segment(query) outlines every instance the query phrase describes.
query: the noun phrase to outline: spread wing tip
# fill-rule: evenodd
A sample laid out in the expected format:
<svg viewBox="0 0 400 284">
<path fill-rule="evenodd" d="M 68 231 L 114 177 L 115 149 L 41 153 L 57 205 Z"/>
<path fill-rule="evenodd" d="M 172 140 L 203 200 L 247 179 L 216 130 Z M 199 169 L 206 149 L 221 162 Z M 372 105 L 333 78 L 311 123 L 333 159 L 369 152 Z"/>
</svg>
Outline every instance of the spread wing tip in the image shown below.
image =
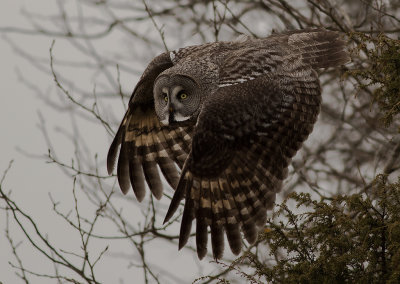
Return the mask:
<svg viewBox="0 0 400 284">
<path fill-rule="evenodd" d="M 118 132 L 108 150 L 107 159 L 107 171 L 109 175 L 112 175 L 115 165 L 118 148 L 118 147 L 120 143 L 120 138 L 118 134 Z"/>
<path fill-rule="evenodd" d="M 171 201 L 170 205 L 164 220 L 163 223 L 164 224 L 168 222 L 176 211 L 179 206 L 180 201 L 184 198 L 185 193 L 187 185 L 187 180 L 186 176 L 189 175 L 185 172 L 187 171 L 182 171 L 182 174 L 180 179 L 176 190 Z"/>
<path fill-rule="evenodd" d="M 194 218 L 194 204 L 193 199 L 189 199 L 187 198 L 182 219 L 180 230 L 179 240 L 179 244 L 178 248 L 179 250 L 183 248 L 186 244 L 187 243 L 190 236 L 192 224 L 192 222 Z"/>
</svg>

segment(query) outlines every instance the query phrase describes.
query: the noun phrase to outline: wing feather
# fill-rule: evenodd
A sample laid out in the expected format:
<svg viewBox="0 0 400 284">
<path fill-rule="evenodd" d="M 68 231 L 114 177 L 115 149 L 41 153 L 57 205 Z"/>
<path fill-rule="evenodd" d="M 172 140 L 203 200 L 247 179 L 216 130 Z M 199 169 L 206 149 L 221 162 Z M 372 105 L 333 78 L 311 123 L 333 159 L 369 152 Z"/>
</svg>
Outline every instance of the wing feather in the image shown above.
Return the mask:
<svg viewBox="0 0 400 284">
<path fill-rule="evenodd" d="M 176 193 L 171 203 L 169 211 L 167 213 L 164 223 L 167 222 L 171 216 L 172 218 L 171 209 L 178 207 L 179 203 L 183 196 L 183 192 L 186 192 L 186 200 L 183 214 L 181 224 L 179 242 L 179 249 L 181 249 L 187 242 L 191 232 L 192 222 L 195 218 L 195 213 L 198 209 L 198 201 L 200 193 L 197 188 L 193 187 L 193 180 L 191 175 L 187 174 L 186 178 L 181 180 L 178 186 Z M 175 196 L 179 196 L 176 199 Z"/>
<path fill-rule="evenodd" d="M 130 186 L 129 181 L 129 164 L 128 155 L 129 151 L 127 147 L 127 144 L 123 144 L 120 151 L 121 153 L 118 160 L 118 164 L 117 171 L 118 181 L 122 191 L 125 195 L 128 191 Z"/>
<path fill-rule="evenodd" d="M 153 195 L 158 199 L 162 198 L 163 186 L 159 170 L 159 168 L 167 181 L 174 190 L 179 182 L 179 173 L 175 163 L 181 168 L 189 152 L 192 132 L 192 126 L 177 127 L 168 127 L 160 124 L 154 109 L 153 88 L 154 81 L 159 74 L 165 70 L 173 66 L 169 53 L 164 53 L 157 57 L 152 61 L 144 72 L 135 89 L 129 103 L 128 109 L 123 119 L 109 150 L 107 158 L 107 170 L 111 175 L 117 158 L 119 145 L 121 145 L 118 159 L 117 172 L 118 179 L 121 189 L 124 194 L 128 192 L 131 185 L 138 201 L 142 201 L 145 195 L 146 182 L 149 187 Z M 191 55 L 190 47 L 187 51 L 183 51 L 175 56 L 178 61 L 181 55 Z"/>
<path fill-rule="evenodd" d="M 315 74 L 310 71 L 309 76 L 314 76 L 314 82 L 307 77 L 302 83 L 300 78 L 286 78 L 286 87 L 280 87 L 281 78 L 258 78 L 238 85 L 219 89 L 220 94 L 215 94 L 212 104 L 205 102 L 193 136 L 191 151 L 183 167 L 184 174 L 181 178 L 166 217 L 166 221 L 172 216 L 186 192 L 186 199 L 181 227 L 180 248 L 185 245 L 190 234 L 192 218 L 196 218 L 196 238 L 198 257 L 203 258 L 207 252 L 207 228 L 211 227 L 211 242 L 214 258 L 221 258 L 223 251 L 221 236 L 225 230 L 230 248 L 234 254 L 239 254 L 242 247 L 242 239 L 240 231 L 244 232 L 244 237 L 251 245 L 256 241 L 259 228 L 265 226 L 267 210 L 273 207 L 276 194 L 281 188 L 282 180 L 287 176 L 287 168 L 291 159 L 311 131 L 318 114 L 320 99 L 314 99 L 320 92 L 319 85 Z M 234 110 L 236 117 L 228 119 Z M 221 124 L 220 121 L 226 121 L 227 125 Z M 311 92 L 308 88 L 314 88 Z"/>
<path fill-rule="evenodd" d="M 225 214 L 226 223 L 225 224 L 225 229 L 229 245 L 232 252 L 236 255 L 240 253 L 242 245 L 240 232 L 239 221 L 237 218 L 238 212 L 236 208 L 232 197 L 230 194 L 230 188 L 226 174 L 225 172 L 219 180 L 220 192 L 221 192 L 222 202 Z"/>
<path fill-rule="evenodd" d="M 207 252 L 208 233 L 207 228 L 211 225 L 212 215 L 210 187 L 209 181 L 206 179 L 199 182 L 200 187 L 199 191 L 200 193 L 199 204 L 199 208 L 196 212 L 196 242 L 197 252 L 199 259 L 203 259 Z"/>
<path fill-rule="evenodd" d="M 185 200 L 179 240 L 179 250 L 186 244 L 191 234 L 192 222 L 196 218 L 196 242 L 198 257 L 202 258 L 207 254 L 208 230 L 210 226 L 212 251 L 215 259 L 221 258 L 224 250 L 224 231 L 233 254 L 239 254 L 242 247 L 241 230 L 249 244 L 256 242 L 258 229 L 266 224 L 266 211 L 273 207 L 276 194 L 281 188 L 283 179 L 287 177 L 287 169 L 291 159 L 311 132 L 318 115 L 321 101 L 319 82 L 314 68 L 335 66 L 348 62 L 348 56 L 344 48 L 345 43 L 338 34 L 321 29 L 294 31 L 261 39 L 251 39 L 227 43 L 222 42 L 189 47 L 158 56 L 148 66 L 133 93 L 128 108 L 110 148 L 107 159 L 107 172 L 112 173 L 120 144 L 121 146 L 117 169 L 118 180 L 123 193 L 128 192 L 131 183 L 138 201 L 144 199 L 146 182 L 155 198 L 161 198 L 163 189 L 158 167 L 170 185 L 176 189 L 164 221 L 170 220 L 182 200 Z M 205 98 L 196 125 L 168 127 L 161 125 L 155 113 L 152 91 L 154 81 L 160 73 L 176 64 L 184 64 L 203 57 L 210 63 L 216 64 L 211 57 L 212 52 L 218 52 L 219 81 L 215 82 L 219 89 Z M 178 167 L 182 169 L 180 179 Z"/>
<path fill-rule="evenodd" d="M 214 259 L 219 259 L 222 257 L 224 249 L 224 227 L 226 223 L 225 217 L 223 209 L 223 205 L 221 199 L 221 194 L 218 182 L 219 181 L 215 179 L 211 179 L 210 182 L 211 199 L 212 211 L 211 237 L 211 242 L 213 255 Z"/>
<path fill-rule="evenodd" d="M 134 158 L 129 159 L 129 175 L 131 184 L 136 197 L 139 202 L 141 202 L 145 196 L 145 179 L 143 169 L 138 157 L 133 153 L 128 155 Z M 131 150 L 135 150 L 134 146 L 133 148 L 132 146 Z M 122 151 L 119 156 L 123 155 Z M 129 191 L 129 186 L 128 189 Z"/>
</svg>

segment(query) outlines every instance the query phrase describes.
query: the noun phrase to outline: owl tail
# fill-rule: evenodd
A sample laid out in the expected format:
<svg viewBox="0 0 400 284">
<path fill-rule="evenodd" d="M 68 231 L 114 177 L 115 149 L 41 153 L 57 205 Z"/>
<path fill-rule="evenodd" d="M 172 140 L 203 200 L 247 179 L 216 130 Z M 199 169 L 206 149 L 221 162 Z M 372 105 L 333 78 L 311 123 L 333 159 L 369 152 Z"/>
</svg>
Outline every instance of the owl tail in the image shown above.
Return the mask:
<svg viewBox="0 0 400 284">
<path fill-rule="evenodd" d="M 307 30 L 301 30 L 287 33 L 287 41 L 292 50 L 294 55 L 300 55 L 305 63 L 309 64 L 314 68 L 324 68 L 342 65 L 350 61 L 348 53 L 345 49 L 346 42 L 340 37 L 339 33 L 330 31 L 323 29 L 311 29 Z"/>
</svg>

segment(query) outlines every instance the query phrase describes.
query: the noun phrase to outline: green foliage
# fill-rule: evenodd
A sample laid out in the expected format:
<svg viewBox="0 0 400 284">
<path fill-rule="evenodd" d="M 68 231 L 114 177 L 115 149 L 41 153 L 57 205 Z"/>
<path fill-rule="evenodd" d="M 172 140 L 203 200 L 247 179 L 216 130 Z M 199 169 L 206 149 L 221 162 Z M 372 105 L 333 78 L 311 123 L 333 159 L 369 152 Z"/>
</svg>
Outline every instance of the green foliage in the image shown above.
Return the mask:
<svg viewBox="0 0 400 284">
<path fill-rule="evenodd" d="M 363 193 L 346 196 L 338 196 L 330 200 L 313 200 L 309 194 L 291 194 L 285 202 L 281 204 L 275 214 L 285 220 L 277 224 L 272 222 L 268 223 L 269 229 L 263 233 L 262 238 L 270 247 L 271 253 L 277 260 L 275 266 L 259 265 L 251 255 L 246 256 L 257 270 L 256 275 L 274 283 L 373 283 L 378 282 L 399 283 L 400 279 L 400 177 L 398 182 L 393 184 L 387 183 L 385 176 L 378 176 L 373 183 L 371 193 L 367 194 Z M 297 210 L 304 213 L 295 213 L 287 204 L 289 200 L 297 202 Z"/>
<path fill-rule="evenodd" d="M 400 40 L 393 39 L 381 34 L 375 37 L 369 36 L 363 33 L 352 33 L 351 38 L 358 43 L 355 53 L 363 53 L 367 57 L 362 63 L 362 67 L 348 73 L 360 80 L 360 88 L 365 90 L 375 84 L 376 88 L 373 92 L 373 101 L 379 104 L 380 108 L 383 112 L 383 122 L 387 127 L 391 124 L 395 116 L 400 113 Z"/>
</svg>

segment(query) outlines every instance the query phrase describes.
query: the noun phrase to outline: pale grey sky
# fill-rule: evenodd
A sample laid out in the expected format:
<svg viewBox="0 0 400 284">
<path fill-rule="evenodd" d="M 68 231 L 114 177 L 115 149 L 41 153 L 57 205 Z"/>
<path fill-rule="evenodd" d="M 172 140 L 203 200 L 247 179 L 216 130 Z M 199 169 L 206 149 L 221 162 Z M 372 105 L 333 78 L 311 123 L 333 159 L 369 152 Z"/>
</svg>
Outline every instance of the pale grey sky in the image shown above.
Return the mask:
<svg viewBox="0 0 400 284">
<path fill-rule="evenodd" d="M 65 224 L 52 212 L 49 192 L 57 200 L 62 201 L 62 209 L 66 212 L 72 208 L 73 202 L 71 193 L 72 181 L 56 166 L 46 163 L 47 145 L 39 126 L 41 116 L 45 123 L 62 159 L 67 161 L 73 156 L 71 143 L 54 128 L 59 124 L 67 129 L 71 129 L 71 119 L 68 113 L 60 112 L 47 105 L 38 97 L 34 88 L 21 83 L 20 74 L 24 77 L 52 95 L 58 94 L 51 75 L 39 72 L 32 65 L 10 46 L 9 41 L 21 48 L 44 59 L 49 59 L 49 49 L 52 41 L 49 37 L 1 33 L 0 50 L 1 61 L 0 98 L 0 128 L 2 134 L 0 152 L 0 173 L 6 169 L 10 160 L 14 160 L 12 167 L 3 185 L 5 190 L 12 190 L 12 198 L 37 221 L 40 229 L 62 248 L 74 250 L 79 237 L 76 232 L 68 231 Z M 158 273 L 163 274 L 163 270 L 184 275 L 187 281 L 192 281 L 199 270 L 197 257 L 195 253 L 183 255 L 177 252 L 177 247 L 173 245 L 166 246 L 162 241 L 156 242 L 149 253 L 151 261 L 158 265 Z M 22 8 L 34 13 L 48 14 L 55 9 L 55 1 L 45 0 L 31 1 L 17 0 L 0 1 L 0 28 L 11 27 L 31 28 L 21 12 Z M 98 277 L 102 283 L 141 283 L 143 279 L 142 269 L 130 266 L 128 260 L 115 257 L 99 264 Z M 17 263 L 4 236 L 6 216 L 0 215 L 0 281 L 4 284 L 22 283 L 8 263 L 10 261 Z M 30 247 L 16 224 L 10 224 L 10 231 L 16 243 L 22 241 L 19 251 L 27 268 L 33 271 L 46 273 L 52 269 L 42 256 L 24 248 Z M 99 154 L 99 160 L 103 162 L 111 138 L 101 126 L 95 127 L 89 123 L 80 125 L 80 131 L 87 137 L 91 148 Z M 66 41 L 57 40 L 54 50 L 55 54 L 60 57 L 70 52 Z M 111 247 L 110 252 L 120 252 L 135 253 L 128 247 Z M 82 69 L 81 73 L 66 73 L 66 77 L 77 78 L 90 76 Z M 137 78 L 129 79 L 123 71 L 120 77 L 133 87 Z M 31 277 L 33 283 L 56 283 L 56 280 L 47 280 Z M 135 209 L 130 201 L 125 210 L 135 216 Z M 94 250 L 104 248 L 104 243 L 94 244 Z M 92 91 L 94 83 L 88 81 L 88 92 Z M 110 235 L 116 235 L 115 227 L 110 227 Z M 113 50 L 114 46 L 115 42 L 110 42 L 109 50 Z M 107 232 L 107 227 L 101 230 Z M 209 272 L 213 266 L 208 266 Z M 104 168 L 102 174 L 106 174 Z"/>
</svg>

